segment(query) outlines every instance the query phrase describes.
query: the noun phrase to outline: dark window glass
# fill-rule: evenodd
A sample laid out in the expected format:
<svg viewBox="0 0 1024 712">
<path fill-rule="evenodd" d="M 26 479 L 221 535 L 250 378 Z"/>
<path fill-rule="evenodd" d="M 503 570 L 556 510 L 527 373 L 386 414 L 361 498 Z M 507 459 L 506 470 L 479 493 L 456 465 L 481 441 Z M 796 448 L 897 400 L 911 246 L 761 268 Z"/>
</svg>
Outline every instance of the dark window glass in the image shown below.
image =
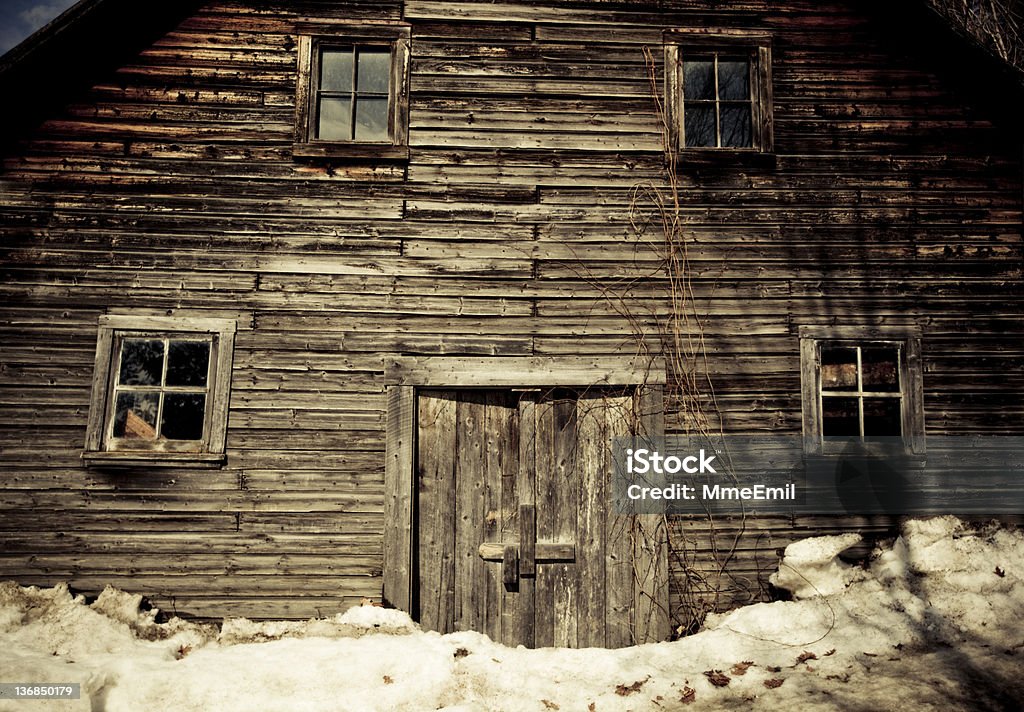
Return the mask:
<svg viewBox="0 0 1024 712">
<path fill-rule="evenodd" d="M 822 433 L 825 437 L 848 436 L 860 436 L 859 402 L 857 398 L 833 397 L 823 397 L 822 402 L 823 409 L 822 428 Z"/>
<path fill-rule="evenodd" d="M 714 64 L 712 60 L 684 61 L 684 99 L 688 101 L 701 100 L 715 100 Z"/>
<path fill-rule="evenodd" d="M 118 438 L 152 440 L 156 438 L 156 425 L 160 396 L 158 392 L 123 392 L 117 395 L 115 407 L 113 430 L 113 436 Z"/>
<path fill-rule="evenodd" d="M 350 140 L 352 135 L 351 120 L 351 100 L 348 98 L 322 97 L 319 104 L 318 137 L 323 140 Z"/>
<path fill-rule="evenodd" d="M 870 392 L 900 392 L 899 371 L 899 350 L 894 347 L 864 347 L 862 351 L 862 368 L 863 390 Z"/>
<path fill-rule="evenodd" d="M 388 137 L 387 123 L 388 107 L 388 100 L 384 98 L 360 98 L 357 103 L 355 139 L 359 141 L 385 141 Z"/>
<path fill-rule="evenodd" d="M 749 63 L 742 59 L 727 59 L 719 58 L 718 65 L 718 98 L 723 101 L 749 101 L 751 97 L 749 83 Z"/>
<path fill-rule="evenodd" d="M 391 69 L 391 57 L 390 50 L 379 48 L 361 49 L 358 54 L 358 81 L 357 86 L 358 92 L 362 94 L 371 93 L 386 95 L 389 90 L 389 77 Z"/>
<path fill-rule="evenodd" d="M 753 146 L 753 110 L 750 81 L 750 61 L 744 58 L 713 56 L 683 60 L 683 84 L 684 146 L 695 148 L 715 147 L 730 148 L 749 148 Z"/>
<path fill-rule="evenodd" d="M 214 354 L 212 339 L 186 338 L 126 338 L 122 340 L 118 382 L 115 386 L 111 432 L 113 438 L 144 441 L 171 440 L 202 441 L 204 433 L 205 411 L 210 379 L 210 367 Z"/>
<path fill-rule="evenodd" d="M 118 381 L 119 385 L 160 385 L 163 375 L 164 344 L 162 340 L 136 339 L 124 339 L 122 343 L 121 358 Z"/>
<path fill-rule="evenodd" d="M 737 106 L 721 105 L 721 146 L 726 147 L 748 147 L 752 146 L 751 111 L 749 103 Z"/>
<path fill-rule="evenodd" d="M 688 104 L 684 105 L 685 121 L 684 131 L 685 135 L 685 146 L 690 147 L 713 147 L 717 146 L 716 135 L 716 121 L 714 104 Z"/>
<path fill-rule="evenodd" d="M 315 98 L 316 120 L 316 138 L 327 141 L 385 142 L 389 139 L 388 119 L 391 64 L 391 50 L 385 47 L 323 48 L 320 53 L 320 76 Z"/>
<path fill-rule="evenodd" d="M 855 348 L 846 348 L 824 347 L 821 351 L 821 390 L 826 391 L 857 391 L 857 353 Z"/>
<path fill-rule="evenodd" d="M 352 66 L 353 52 L 351 48 L 345 49 L 324 49 L 320 56 L 320 78 L 319 89 L 324 92 L 343 92 L 347 93 L 351 91 L 353 75 Z"/>
<path fill-rule="evenodd" d="M 902 435 L 901 416 L 901 400 L 897 398 L 863 398 L 864 416 L 864 437 L 897 436 Z"/>
<path fill-rule="evenodd" d="M 203 436 L 203 429 L 206 398 L 204 394 L 181 393 L 167 393 L 165 395 L 161 433 L 164 438 L 174 440 L 201 440 Z"/>
<path fill-rule="evenodd" d="M 900 346 L 877 343 L 861 346 L 831 343 L 821 345 L 820 389 L 822 400 L 822 435 L 827 436 L 861 436 L 865 438 L 898 437 L 902 436 L 902 420 L 904 404 L 900 372 Z"/>
<path fill-rule="evenodd" d="M 209 369 L 210 343 L 206 341 L 171 341 L 168 350 L 168 359 L 166 385 L 174 387 L 206 387 Z"/>
</svg>

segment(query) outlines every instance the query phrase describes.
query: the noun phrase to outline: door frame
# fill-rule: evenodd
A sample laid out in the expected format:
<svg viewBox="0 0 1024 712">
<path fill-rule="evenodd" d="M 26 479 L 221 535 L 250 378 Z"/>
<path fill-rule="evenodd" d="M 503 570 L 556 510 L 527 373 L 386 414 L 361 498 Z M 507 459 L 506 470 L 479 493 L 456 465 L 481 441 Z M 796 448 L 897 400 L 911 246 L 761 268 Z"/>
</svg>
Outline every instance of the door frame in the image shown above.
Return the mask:
<svg viewBox="0 0 1024 712">
<path fill-rule="evenodd" d="M 415 499 L 416 402 L 418 389 L 469 388 L 503 388 L 628 386 L 639 388 L 640 423 L 646 436 L 664 436 L 664 413 L 663 394 L 666 377 L 665 361 L 660 357 L 599 357 L 391 357 L 385 362 L 385 381 L 387 401 L 384 504 L 383 597 L 385 604 L 412 613 Z M 635 644 L 665 640 L 670 633 L 666 534 L 659 515 L 633 514 L 645 531 L 658 532 L 656 551 L 640 546 L 632 547 L 639 586 L 634 586 L 631 629 Z"/>
</svg>

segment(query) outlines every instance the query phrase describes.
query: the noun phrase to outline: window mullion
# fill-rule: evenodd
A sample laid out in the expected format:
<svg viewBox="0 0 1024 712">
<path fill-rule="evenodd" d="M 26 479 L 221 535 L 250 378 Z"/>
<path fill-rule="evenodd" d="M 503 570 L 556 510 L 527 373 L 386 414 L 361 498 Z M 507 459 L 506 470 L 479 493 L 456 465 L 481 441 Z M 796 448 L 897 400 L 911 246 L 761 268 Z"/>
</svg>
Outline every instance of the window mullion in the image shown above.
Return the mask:
<svg viewBox="0 0 1024 712">
<path fill-rule="evenodd" d="M 719 56 L 716 52 L 713 56 L 713 63 L 714 83 L 715 95 L 714 99 L 715 103 L 715 118 L 716 140 L 716 147 L 722 148 L 721 135 L 720 95 L 719 92 L 719 73 L 718 66 Z"/>
<path fill-rule="evenodd" d="M 817 409 L 818 417 L 815 425 L 819 431 L 817 432 L 819 445 L 824 443 L 824 427 L 823 423 L 824 415 L 824 396 L 825 390 L 822 383 L 822 342 L 819 341 L 814 343 L 814 353 L 815 357 L 814 372 L 817 389 Z"/>
<path fill-rule="evenodd" d="M 858 405 L 859 427 L 860 438 L 862 441 L 865 437 L 864 414 L 864 396 L 862 372 L 862 355 L 861 346 L 855 347 L 856 355 L 856 371 L 857 383 Z"/>
<path fill-rule="evenodd" d="M 356 133 L 356 105 L 358 94 L 358 88 L 357 83 L 359 54 L 357 46 L 353 45 L 352 52 L 352 72 L 351 83 L 352 89 L 350 105 L 350 122 L 351 140 L 355 141 Z"/>
<path fill-rule="evenodd" d="M 155 426 L 155 440 L 159 441 L 162 429 L 162 418 L 164 407 L 165 392 L 169 358 L 169 347 L 170 339 L 165 338 L 163 341 L 164 345 L 164 356 L 158 396 L 158 408 Z"/>
</svg>

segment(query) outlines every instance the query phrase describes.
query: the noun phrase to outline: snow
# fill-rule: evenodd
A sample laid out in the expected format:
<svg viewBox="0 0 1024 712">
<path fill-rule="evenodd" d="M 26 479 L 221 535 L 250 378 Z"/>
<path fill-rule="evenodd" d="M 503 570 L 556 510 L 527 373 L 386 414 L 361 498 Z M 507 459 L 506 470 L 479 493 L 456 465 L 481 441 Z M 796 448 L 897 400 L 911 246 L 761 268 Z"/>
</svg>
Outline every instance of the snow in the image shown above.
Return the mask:
<svg viewBox="0 0 1024 712">
<path fill-rule="evenodd" d="M 854 581 L 864 578 L 861 570 L 843 564 L 835 558 L 841 552 L 860 542 L 862 537 L 854 532 L 841 535 L 817 537 L 798 541 L 786 547 L 780 570 L 770 577 L 770 583 L 779 588 L 790 591 L 795 598 L 806 598 L 816 595 L 826 595 L 840 592 Z"/>
<path fill-rule="evenodd" d="M 623 710 L 800 709 L 1017 710 L 1024 695 L 1024 535 L 993 525 L 973 530 L 952 517 L 908 522 L 893 545 L 877 552 L 867 569 L 848 565 L 835 558 L 856 536 L 819 537 L 790 545 L 774 582 L 792 592 L 793 600 L 758 604 L 710 617 L 701 633 L 676 641 L 617 650 L 511 649 L 471 631 L 446 635 L 422 631 L 403 613 L 366 604 L 330 618 L 300 622 L 227 619 L 220 628 L 177 620 L 157 624 L 154 611 L 140 611 L 141 597 L 109 588 L 91 605 L 61 585 L 48 590 L 0 583 L 0 681 L 82 683 L 82 701 L 0 701 L 0 710 L 191 711 L 498 710 Z"/>
</svg>

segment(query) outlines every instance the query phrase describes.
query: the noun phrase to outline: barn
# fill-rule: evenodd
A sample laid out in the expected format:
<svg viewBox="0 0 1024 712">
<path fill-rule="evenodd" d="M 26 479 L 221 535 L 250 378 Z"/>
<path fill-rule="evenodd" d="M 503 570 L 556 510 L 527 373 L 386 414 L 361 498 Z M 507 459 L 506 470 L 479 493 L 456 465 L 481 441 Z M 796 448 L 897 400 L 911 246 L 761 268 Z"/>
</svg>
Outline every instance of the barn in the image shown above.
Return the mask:
<svg viewBox="0 0 1024 712">
<path fill-rule="evenodd" d="M 692 630 L 706 612 L 764 598 L 782 547 L 810 533 L 888 534 L 892 518 L 800 515 L 716 517 L 617 514 L 608 504 L 609 439 L 637 434 L 776 434 L 803 437 L 812 452 L 829 434 L 897 436 L 912 446 L 933 435 L 1019 434 L 1023 409 L 1021 74 L 962 35 L 923 2 L 492 0 L 225 0 L 171 3 L 159 11 L 124 0 L 83 0 L 2 59 L 3 115 L 0 187 L 0 578 L 96 594 L 109 584 L 144 595 L 163 611 L 194 617 L 302 618 L 331 614 L 368 598 L 404 609 L 432 630 L 479 630 L 509 644 L 618 647 Z"/>
</svg>

